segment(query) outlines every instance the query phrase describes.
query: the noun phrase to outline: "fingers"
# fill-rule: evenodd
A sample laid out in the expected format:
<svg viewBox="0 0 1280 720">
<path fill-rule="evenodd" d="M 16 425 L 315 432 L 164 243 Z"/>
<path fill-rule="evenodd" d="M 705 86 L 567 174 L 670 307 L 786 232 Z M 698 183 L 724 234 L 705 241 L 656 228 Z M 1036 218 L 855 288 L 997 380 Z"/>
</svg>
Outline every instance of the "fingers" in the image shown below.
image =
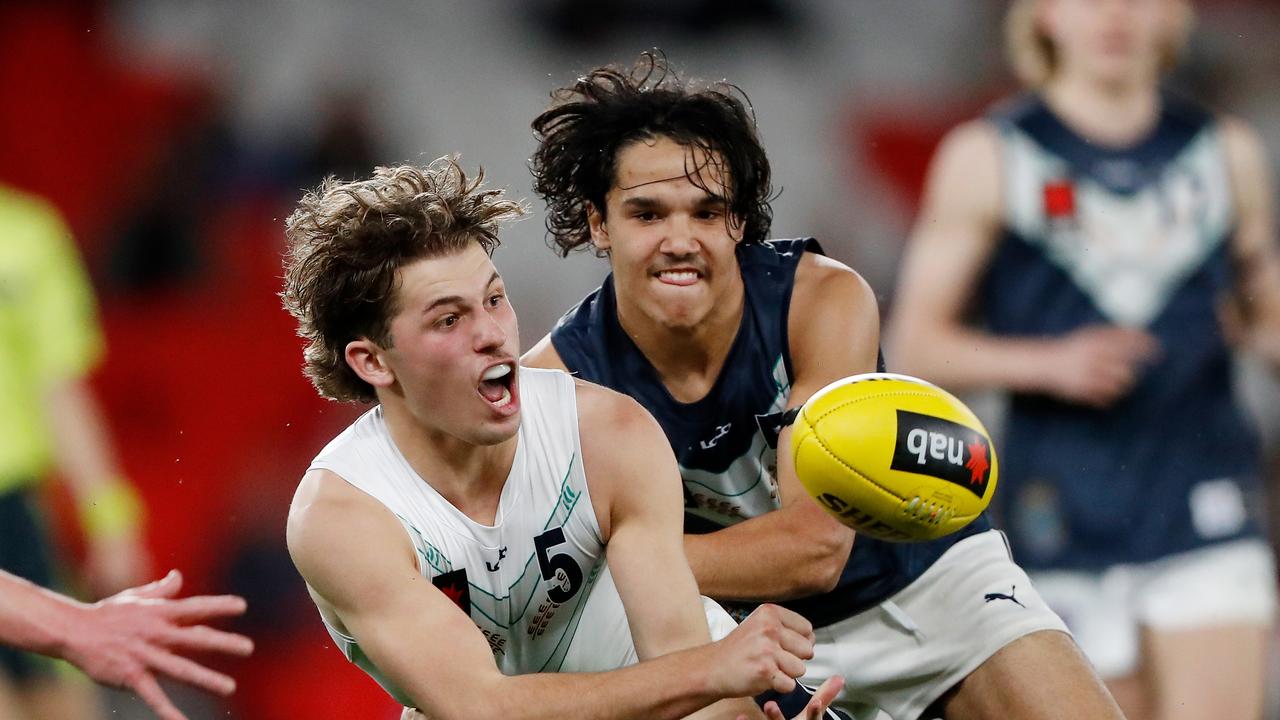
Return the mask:
<svg viewBox="0 0 1280 720">
<path fill-rule="evenodd" d="M 235 616 L 243 614 L 247 607 L 245 600 L 238 596 L 228 595 L 218 596 L 196 596 L 168 602 L 165 608 L 165 614 L 176 622 L 191 624 L 203 621 L 211 618 Z"/>
<path fill-rule="evenodd" d="M 820 685 L 811 698 L 800 717 L 804 720 L 820 720 L 826 711 L 842 690 L 845 682 L 843 676 L 833 676 Z"/>
<path fill-rule="evenodd" d="M 784 627 L 809 638 L 813 637 L 813 626 L 807 619 L 795 612 L 776 605 L 767 604 L 761 606 L 757 610 L 771 613 L 780 623 Z"/>
<path fill-rule="evenodd" d="M 177 569 L 171 569 L 163 578 L 141 586 L 125 591 L 136 597 L 155 599 L 164 598 L 171 598 L 177 595 L 181 588 L 183 580 L 182 574 Z"/>
<path fill-rule="evenodd" d="M 787 720 L 785 717 L 776 701 L 769 701 L 762 707 L 766 720 Z"/>
<path fill-rule="evenodd" d="M 778 630 L 777 641 L 779 645 L 786 653 L 802 660 L 807 660 L 813 657 L 814 638 L 811 633 L 809 636 L 802 635 L 790 629 L 782 628 Z"/>
<path fill-rule="evenodd" d="M 154 649 L 145 656 L 148 666 L 169 677 L 202 690 L 225 696 L 232 694 L 237 686 L 231 677 L 203 666 L 187 658 L 173 654 L 161 649 Z"/>
<path fill-rule="evenodd" d="M 202 625 L 172 628 L 165 636 L 165 644 L 171 647 L 204 652 L 216 652 L 239 656 L 248 656 L 253 652 L 254 645 L 251 639 L 239 634 L 222 631 Z"/>
<path fill-rule="evenodd" d="M 150 673 L 142 673 L 129 687 L 152 709 L 161 720 L 187 720 L 186 716 L 175 707 L 154 678 Z"/>
</svg>

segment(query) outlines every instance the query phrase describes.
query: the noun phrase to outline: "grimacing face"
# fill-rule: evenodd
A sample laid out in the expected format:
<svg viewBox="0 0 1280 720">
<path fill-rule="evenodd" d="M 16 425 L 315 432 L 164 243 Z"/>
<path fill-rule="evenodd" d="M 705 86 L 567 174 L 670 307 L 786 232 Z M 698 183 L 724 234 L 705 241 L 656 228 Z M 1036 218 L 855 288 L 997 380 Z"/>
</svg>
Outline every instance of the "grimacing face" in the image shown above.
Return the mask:
<svg viewBox="0 0 1280 720">
<path fill-rule="evenodd" d="M 1053 42 L 1059 57 L 1059 71 L 1082 72 L 1095 79 L 1112 84 L 1154 81 L 1159 76 L 1162 53 L 1184 29 L 1187 9 L 1181 0 L 1044 0 L 1040 16 L 1042 26 Z"/>
<path fill-rule="evenodd" d="M 395 315 L 390 320 L 391 347 L 379 349 L 394 381 L 387 388 L 401 396 L 410 412 L 427 431 L 453 437 L 471 444 L 493 445 L 512 437 L 520 426 L 520 402 L 518 376 L 519 341 L 517 319 L 507 297 L 504 284 L 487 253 L 476 243 L 470 243 L 466 249 L 441 256 L 420 259 L 400 268 Z"/>
<path fill-rule="evenodd" d="M 734 248 L 741 239 L 741 225 L 729 217 L 729 189 L 720 164 L 710 163 L 704 153 L 663 136 L 631 142 L 618 150 L 615 185 L 606 193 L 606 214 L 592 210 L 589 217 L 594 245 L 609 252 L 621 313 L 636 312 L 662 327 L 675 330 L 697 327 L 720 302 L 743 289 Z"/>
</svg>

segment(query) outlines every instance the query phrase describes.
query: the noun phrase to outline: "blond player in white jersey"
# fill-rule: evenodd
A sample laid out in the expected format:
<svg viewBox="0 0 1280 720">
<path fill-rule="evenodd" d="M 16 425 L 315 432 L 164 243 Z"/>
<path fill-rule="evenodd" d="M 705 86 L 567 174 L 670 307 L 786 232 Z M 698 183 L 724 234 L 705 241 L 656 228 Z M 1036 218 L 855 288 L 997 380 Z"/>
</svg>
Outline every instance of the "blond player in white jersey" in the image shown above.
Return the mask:
<svg viewBox="0 0 1280 720">
<path fill-rule="evenodd" d="M 347 657 L 379 681 L 396 700 L 430 718 L 601 718 L 758 717 L 761 711 L 747 698 L 766 690 L 791 691 L 812 652 L 814 633 L 805 619 L 768 605 L 714 643 L 682 547 L 682 503 L 675 461 L 656 422 L 626 397 L 554 372 L 520 369 L 516 319 L 489 254 L 497 244 L 497 225 L 522 213 L 521 206 L 467 178 L 454 160 L 441 159 L 427 167 L 379 168 L 372 178 L 343 184 L 331 179 L 305 197 L 287 223 L 289 245 L 284 300 L 307 342 L 306 372 L 324 397 L 377 403 L 320 453 L 300 483 L 288 520 L 288 546 L 327 627 Z M 619 669 L 602 667 L 625 655 L 581 618 L 587 597 L 612 587 L 599 582 L 606 557 L 642 663 Z M 801 717 L 818 717 L 839 688 L 838 680 L 822 687 Z M 780 719 L 775 705 L 764 714 Z"/>
</svg>

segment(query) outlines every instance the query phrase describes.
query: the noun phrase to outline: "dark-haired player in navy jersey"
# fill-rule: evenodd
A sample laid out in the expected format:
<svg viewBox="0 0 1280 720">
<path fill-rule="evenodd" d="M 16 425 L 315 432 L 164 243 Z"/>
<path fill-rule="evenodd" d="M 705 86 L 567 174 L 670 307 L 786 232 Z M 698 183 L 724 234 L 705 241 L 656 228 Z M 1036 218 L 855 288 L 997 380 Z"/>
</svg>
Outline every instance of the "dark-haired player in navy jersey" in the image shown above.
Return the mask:
<svg viewBox="0 0 1280 720">
<path fill-rule="evenodd" d="M 1052 612 L 1043 604 L 984 517 L 957 535 L 934 543 L 892 544 L 859 537 L 829 516 L 802 491 L 790 461 L 785 413 L 833 380 L 879 367 L 878 311 L 872 291 L 853 270 L 826 257 L 814 239 L 770 240 L 770 168 L 749 111 L 730 86 L 684 83 L 661 58 L 646 54 L 633 69 L 599 68 L 552 94 L 554 104 L 532 123 L 540 144 L 532 162 L 536 191 L 548 202 L 550 235 L 562 253 L 589 247 L 608 256 L 613 273 L 525 356 L 525 364 L 563 368 L 634 397 L 658 419 L 679 459 L 686 501 L 686 552 L 702 593 L 734 606 L 781 600 L 814 623 L 818 641 L 807 679 L 844 675 L 846 689 L 834 705 L 858 718 L 874 717 L 881 709 L 897 720 L 916 720 L 934 707 L 948 718 L 1118 718 L 1118 711 Z"/>
<path fill-rule="evenodd" d="M 1232 395 L 1230 333 L 1280 366 L 1280 259 L 1275 242 L 1266 154 L 1253 132 L 1236 119 L 1221 118 L 1160 88 L 1160 79 L 1185 41 L 1191 7 L 1182 0 L 1026 0 L 1011 7 L 1009 35 L 1014 65 L 1033 91 L 952 132 L 934 162 L 923 211 L 903 269 L 891 348 L 903 369 L 952 388 L 996 387 L 1012 392 L 1002 456 L 1001 489 L 1013 548 L 1047 602 L 1062 616 L 1131 719 L 1260 718 L 1264 699 L 1266 643 L 1275 610 L 1275 567 L 1250 510 L 1260 508 L 1258 450 Z M 963 320 L 972 300 L 978 300 L 984 327 Z M 1236 312 L 1221 312 L 1234 293 Z M 1227 333 L 1219 320 L 1235 314 Z"/>
</svg>

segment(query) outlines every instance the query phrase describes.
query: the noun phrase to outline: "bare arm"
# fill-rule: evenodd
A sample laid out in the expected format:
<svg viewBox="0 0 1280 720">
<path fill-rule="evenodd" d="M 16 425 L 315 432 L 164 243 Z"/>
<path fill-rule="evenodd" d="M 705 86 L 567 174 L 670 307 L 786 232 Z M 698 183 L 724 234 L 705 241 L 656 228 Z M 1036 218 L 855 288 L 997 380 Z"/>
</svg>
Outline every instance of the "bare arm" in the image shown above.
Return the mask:
<svg viewBox="0 0 1280 720">
<path fill-rule="evenodd" d="M 777 472 L 782 508 L 708 534 L 685 536 L 685 547 L 701 591 L 713 597 L 757 601 L 799 598 L 833 589 L 848 559 L 855 534 L 819 507 L 804 490 L 796 476 L 790 454 L 790 427 L 784 429 L 778 441 Z M 876 300 L 870 287 L 853 271 L 832 259 L 806 253 L 799 266 L 788 320 L 791 358 L 795 376 L 787 404 L 797 408 L 822 387 L 844 376 L 875 371 L 879 346 L 879 320 Z"/>
<path fill-rule="evenodd" d="M 930 168 L 923 208 L 903 260 L 887 351 L 897 371 L 919 376 L 954 390 L 997 388 L 1020 392 L 1052 394 L 1068 401 L 1106 407 L 1128 391 L 1137 378 L 1139 367 L 1157 351 L 1153 339 L 1141 330 L 1105 325 L 1086 327 L 1060 338 L 999 337 L 967 325 L 963 318 L 998 241 L 1001 202 L 998 140 L 994 128 L 982 120 L 958 127 L 944 140 Z"/>
<path fill-rule="evenodd" d="M 735 678 L 750 687 L 719 687 L 724 652 L 715 645 L 702 645 L 608 673 L 565 673 L 506 676 L 498 670 L 486 641 L 469 618 L 417 572 L 409 541 L 390 512 L 331 473 L 315 470 L 304 479 L 289 517 L 288 542 L 296 565 L 314 593 L 326 603 L 376 666 L 409 695 L 426 716 L 439 720 L 484 717 L 523 718 L 681 718 L 724 697 L 750 694 L 761 686 L 758 678 Z"/>
<path fill-rule="evenodd" d="M 164 720 L 180 720 L 184 718 L 157 684 L 157 675 L 162 674 L 204 690 L 224 695 L 234 692 L 234 680 L 175 653 L 179 651 L 209 651 L 248 656 L 253 646 L 249 638 L 196 625 L 207 620 L 244 613 L 244 599 L 232 596 L 205 596 L 174 600 L 183 580 L 176 571 L 149 585 L 131 589 L 89 606 L 0 571 L 0 641 L 18 648 L 68 660 L 102 685 L 132 689 Z"/>
<path fill-rule="evenodd" d="M 1223 136 L 1228 158 L 1238 219 L 1232 250 L 1236 275 L 1236 306 L 1243 334 L 1242 345 L 1246 350 L 1258 353 L 1276 372 L 1280 374 L 1280 250 L 1277 246 L 1273 199 L 1274 185 L 1268 166 L 1266 149 L 1255 131 L 1240 121 L 1229 119 L 1223 123 Z"/>
<path fill-rule="evenodd" d="M 587 383 L 578 383 L 580 425 L 593 431 L 582 433 L 583 460 L 592 490 L 593 504 L 609 509 L 601 530 L 606 533 L 609 565 L 623 603 L 638 657 L 643 661 L 710 642 L 708 627 L 692 572 L 684 555 L 681 482 L 674 457 L 663 432 L 651 416 L 632 399 Z M 800 657 L 810 657 L 812 641 L 807 622 L 796 616 L 791 622 L 803 626 L 804 634 L 782 625 L 777 627 L 785 654 L 773 658 L 778 649 L 767 637 L 754 638 L 737 630 L 723 642 L 723 658 L 713 672 L 734 675 L 758 674 L 766 686 L 803 673 Z M 760 716 L 755 704 L 746 698 L 723 700 L 697 714 L 697 718 Z M 718 685 L 734 684 L 731 678 L 714 682 Z"/>
<path fill-rule="evenodd" d="M 141 538 L 140 509 L 135 492 L 121 473 L 101 410 L 87 382 L 80 377 L 54 381 L 45 391 L 45 413 L 58 468 L 66 479 L 81 512 L 88 548 L 88 575 L 94 589 L 102 593 L 112 593 L 141 581 L 148 572 L 148 558 Z"/>
<path fill-rule="evenodd" d="M 684 536 L 684 549 L 701 593 L 720 599 L 773 601 L 808 596 L 829 590 L 837 583 L 853 541 L 853 532 L 833 519 L 806 495 L 795 476 L 790 458 L 789 429 L 784 430 L 778 442 L 778 470 L 782 509 L 709 534 Z M 788 404 L 796 407 L 828 383 L 851 374 L 874 371 L 878 349 L 879 320 L 874 294 L 862 279 L 846 267 L 822 256 L 806 254 L 799 265 L 789 319 L 791 352 L 796 375 Z M 524 364 L 565 369 L 548 335 L 540 341 L 523 357 Z"/>
</svg>

